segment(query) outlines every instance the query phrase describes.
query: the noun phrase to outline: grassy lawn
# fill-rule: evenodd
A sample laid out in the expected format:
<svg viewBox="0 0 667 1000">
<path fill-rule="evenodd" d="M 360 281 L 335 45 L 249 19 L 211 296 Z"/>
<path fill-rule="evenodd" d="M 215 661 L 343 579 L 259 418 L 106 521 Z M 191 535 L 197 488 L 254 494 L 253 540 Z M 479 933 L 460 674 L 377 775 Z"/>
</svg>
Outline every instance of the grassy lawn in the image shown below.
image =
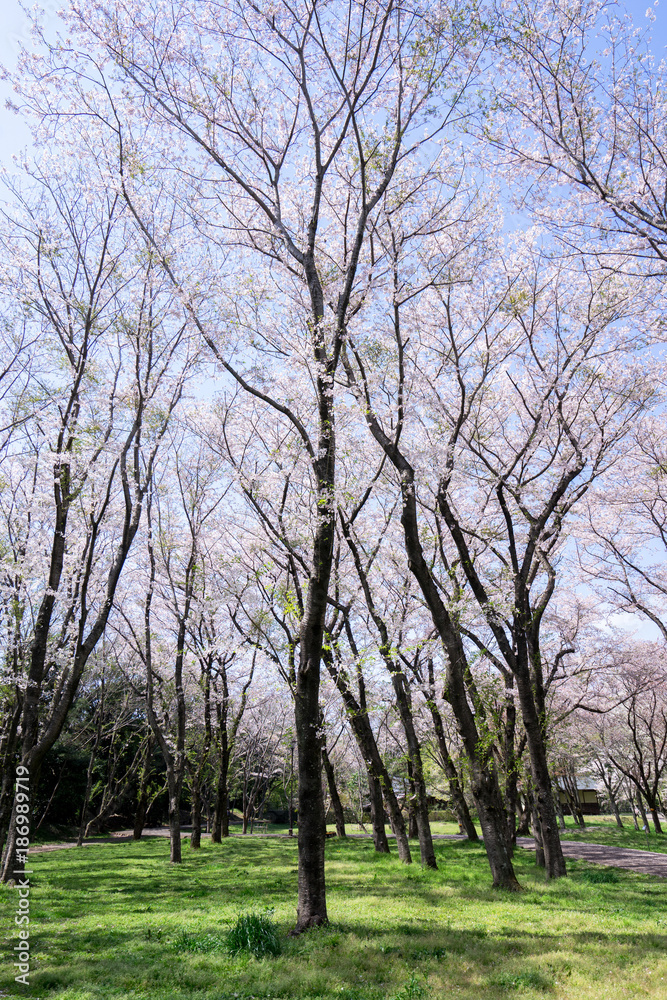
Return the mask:
<svg viewBox="0 0 667 1000">
<path fill-rule="evenodd" d="M 0 993 L 63 1000 L 237 1000 L 280 998 L 304 1000 L 411 1000 L 531 998 L 667 998 L 667 881 L 570 862 L 568 878 L 546 885 L 527 851 L 517 851 L 517 870 L 525 891 L 510 896 L 492 891 L 482 848 L 463 841 L 437 841 L 438 873 L 400 865 L 396 856 L 376 856 L 369 841 L 327 842 L 330 926 L 293 939 L 286 937 L 296 915 L 296 842 L 285 839 L 235 838 L 219 846 L 206 841 L 199 853 L 185 849 L 183 866 L 170 867 L 166 837 L 143 842 L 104 845 L 33 855 L 31 906 L 32 974 L 29 990 L 14 984 L 8 964 L 4 966 Z M 223 938 L 240 912 L 273 907 L 282 942 L 281 956 L 261 959 L 227 954 Z M 5 956 L 15 944 L 13 922 L 17 889 L 3 886 L 0 892 Z M 592 873 L 606 872 L 613 881 L 598 883 Z"/>
</svg>

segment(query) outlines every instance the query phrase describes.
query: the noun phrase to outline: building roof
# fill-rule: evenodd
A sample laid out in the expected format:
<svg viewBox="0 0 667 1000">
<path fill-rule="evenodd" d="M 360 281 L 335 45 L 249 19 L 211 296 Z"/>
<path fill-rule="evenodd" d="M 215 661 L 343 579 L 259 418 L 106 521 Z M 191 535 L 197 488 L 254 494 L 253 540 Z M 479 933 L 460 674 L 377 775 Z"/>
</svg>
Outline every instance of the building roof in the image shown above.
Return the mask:
<svg viewBox="0 0 667 1000">
<path fill-rule="evenodd" d="M 583 791 L 588 790 L 597 792 L 599 788 L 598 782 L 594 778 L 588 777 L 577 778 L 574 779 L 577 790 Z M 566 785 L 565 780 L 559 777 L 557 780 L 557 784 L 561 789 L 566 790 Z"/>
</svg>

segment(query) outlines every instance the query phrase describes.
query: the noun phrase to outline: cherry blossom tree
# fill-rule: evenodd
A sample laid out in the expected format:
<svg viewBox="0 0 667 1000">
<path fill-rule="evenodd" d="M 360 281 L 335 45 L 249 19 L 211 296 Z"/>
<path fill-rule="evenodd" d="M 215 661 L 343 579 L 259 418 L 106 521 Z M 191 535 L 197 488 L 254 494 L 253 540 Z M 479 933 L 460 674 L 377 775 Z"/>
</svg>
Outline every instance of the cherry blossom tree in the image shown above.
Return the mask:
<svg viewBox="0 0 667 1000">
<path fill-rule="evenodd" d="M 152 467 L 171 414 L 182 394 L 184 370 L 192 360 L 185 336 L 187 327 L 171 293 L 144 253 L 118 195 L 92 190 L 85 163 L 76 170 L 58 173 L 54 166 L 33 169 L 32 180 L 13 189 L 14 208 L 2 234 L 3 294 L 22 297 L 28 329 L 40 338 L 41 370 L 33 374 L 31 407 L 7 443 L 3 466 L 12 484 L 7 523 L 8 539 L 3 569 L 5 593 L 15 610 L 8 681 L 17 695 L 11 718 L 20 717 L 20 758 L 36 783 L 41 763 L 60 733 L 88 661 L 105 630 L 120 577 L 139 526 Z M 12 821 L 2 870 L 5 881 L 20 869 Z"/>
<path fill-rule="evenodd" d="M 370 236 L 381 198 L 394 188 L 398 202 L 413 199 L 421 186 L 404 177 L 403 163 L 418 162 L 425 178 L 440 153 L 433 141 L 432 101 L 442 102 L 436 133 L 455 116 L 476 56 L 465 51 L 472 19 L 457 4 L 410 11 L 392 0 L 387 3 L 302 3 L 298 7 L 184 2 L 169 9 L 158 3 L 79 3 L 70 7 L 69 23 L 77 49 L 53 46 L 47 59 L 61 82 L 63 59 L 75 71 L 68 78 L 78 121 L 83 110 L 108 124 L 113 148 L 106 158 L 149 246 L 167 271 L 224 371 L 264 408 L 264 422 L 279 420 L 292 429 L 308 457 L 313 531 L 307 597 L 300 630 L 295 702 L 300 802 L 298 931 L 326 921 L 320 751 L 317 732 L 320 662 L 334 543 L 336 375 L 349 321 L 364 305 L 385 264 Z M 53 112 L 66 117 L 65 98 L 46 93 L 47 70 L 26 98 L 44 122 Z M 237 275 L 248 265 L 265 276 L 251 287 Z M 225 270 L 223 265 L 229 246 L 240 247 Z M 227 285 L 228 304 L 219 303 L 219 290 Z"/>
<path fill-rule="evenodd" d="M 638 356 L 633 360 L 634 332 L 619 325 L 634 308 L 632 288 L 582 264 L 542 263 L 539 246 L 528 241 L 506 265 L 504 285 L 498 283 L 497 259 L 485 291 L 484 271 L 464 260 L 455 282 L 451 277 L 419 298 L 419 316 L 409 314 L 420 282 L 411 263 L 404 279 L 398 263 L 410 260 L 409 245 L 396 253 L 394 316 L 387 316 L 388 335 L 381 369 L 368 361 L 363 328 L 351 336 L 344 358 L 349 383 L 360 402 L 369 430 L 401 477 L 406 551 L 451 662 L 466 663 L 462 635 L 515 681 L 527 737 L 549 875 L 558 876 L 566 871 L 558 838 L 545 744 L 546 707 L 539 627 L 556 585 L 556 559 L 566 519 L 596 481 L 619 457 L 619 448 L 636 418 L 656 397 L 656 387 Z M 438 583 L 424 556 L 416 489 L 420 485 L 422 511 L 432 511 L 431 532 L 438 541 L 441 573 Z M 447 683 L 450 692 L 461 692 L 454 713 L 470 725 L 470 754 L 479 742 L 464 699 L 463 669 L 456 683 L 450 673 Z M 394 387 L 384 405 L 389 337 L 394 338 Z M 462 280 L 470 274 L 475 291 Z M 467 618 L 475 625 L 454 626 Z M 410 336 L 412 357 L 404 348 Z"/>
</svg>

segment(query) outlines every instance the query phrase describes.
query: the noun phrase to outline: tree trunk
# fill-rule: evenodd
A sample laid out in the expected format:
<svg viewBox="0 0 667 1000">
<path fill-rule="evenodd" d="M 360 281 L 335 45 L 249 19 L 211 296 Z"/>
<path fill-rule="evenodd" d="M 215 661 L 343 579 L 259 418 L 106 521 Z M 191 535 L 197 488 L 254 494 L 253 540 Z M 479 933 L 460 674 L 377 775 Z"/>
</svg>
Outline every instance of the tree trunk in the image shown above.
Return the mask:
<svg viewBox="0 0 667 1000">
<path fill-rule="evenodd" d="M 2 779 L 2 785 L 0 791 L 0 859 L 2 859 L 6 839 L 9 826 L 9 820 L 11 813 L 14 790 L 14 776 L 8 768 L 3 774 Z"/>
<path fill-rule="evenodd" d="M 221 839 L 229 837 L 229 807 L 228 784 L 228 756 L 225 746 L 222 750 L 216 786 L 214 816 L 211 838 L 213 843 L 220 843 Z"/>
<path fill-rule="evenodd" d="M 98 746 L 98 740 L 96 739 L 95 743 L 90 755 L 87 771 L 87 779 L 85 792 L 81 810 L 81 814 L 79 832 L 77 840 L 77 847 L 82 847 L 84 840 L 84 836 L 87 824 L 87 815 L 92 787 L 94 765 Z"/>
<path fill-rule="evenodd" d="M 478 841 L 479 838 L 462 789 L 458 772 L 452 758 L 445 738 L 443 721 L 434 697 L 430 696 L 427 700 L 433 723 L 443 768 L 448 780 L 452 804 L 461 829 L 471 841 Z M 434 694 L 435 685 L 432 660 L 429 660 L 429 682 L 431 690 Z"/>
<path fill-rule="evenodd" d="M 199 849 L 201 846 L 201 826 L 202 822 L 201 807 L 201 792 L 199 776 L 198 774 L 192 778 L 191 797 L 191 809 L 192 831 L 190 842 L 191 849 Z"/>
<path fill-rule="evenodd" d="M 618 828 L 624 828 L 617 801 L 615 796 L 611 795 L 610 799 L 616 822 Z"/>
<path fill-rule="evenodd" d="M 440 593 L 424 556 L 419 533 L 414 480 L 414 470 L 398 450 L 385 436 L 378 424 L 371 429 L 400 473 L 403 504 L 401 517 L 409 566 L 419 585 L 442 643 L 446 659 L 446 687 L 444 696 L 452 708 L 470 764 L 472 790 L 480 822 L 494 887 L 514 891 L 520 888 L 512 864 L 510 848 L 508 844 L 504 809 L 492 754 L 484 749 L 467 697 L 464 680 L 468 665 L 460 633 L 443 602 Z"/>
<path fill-rule="evenodd" d="M 643 827 L 648 831 L 648 819 L 645 808 L 641 793 L 637 788 L 636 795 L 637 806 L 638 808 L 642 819 Z"/>
<path fill-rule="evenodd" d="M 520 812 L 517 827 L 517 836 L 527 837 L 530 833 L 530 807 L 528 797 L 525 796 L 526 800 L 525 805 L 520 806 Z"/>
<path fill-rule="evenodd" d="M 323 793 L 321 777 L 321 742 L 319 734 L 319 666 L 322 637 L 322 631 L 312 627 L 302 629 L 301 655 L 295 694 L 295 722 L 298 758 L 298 899 L 297 922 L 292 933 L 299 933 L 311 927 L 328 923 L 326 897 L 324 863 L 325 857 L 325 830 Z M 313 600 L 315 587 L 312 580 L 308 595 L 309 604 Z M 326 594 L 320 595 L 326 602 Z"/>
<path fill-rule="evenodd" d="M 536 865 L 541 868 L 546 868 L 546 861 L 543 837 L 539 811 L 537 807 L 536 801 L 534 793 L 530 793 L 530 799 L 532 826 L 533 834 L 535 845 Z"/>
<path fill-rule="evenodd" d="M 340 798 L 335 781 L 335 776 L 333 767 L 330 761 L 326 747 L 323 740 L 322 749 L 322 758 L 331 799 L 332 808 L 334 813 L 337 836 L 344 839 L 346 836 L 343 807 Z"/>
<path fill-rule="evenodd" d="M 15 770 L 15 755 L 18 743 L 18 727 L 22 712 L 22 703 L 18 690 L 11 714 L 6 716 L 6 727 L 3 732 L 2 742 L 0 748 L 0 760 L 2 771 L 2 780 L 0 786 L 0 860 L 2 860 L 5 841 L 7 835 L 14 794 Z"/>
<path fill-rule="evenodd" d="M 515 675 L 531 764 L 531 769 L 534 785 L 534 802 L 538 817 L 544 853 L 546 871 L 549 878 L 563 877 L 568 874 L 560 840 L 552 790 L 552 783 L 547 760 L 543 729 L 543 725 L 538 713 L 534 688 L 527 668 L 518 665 Z"/>
<path fill-rule="evenodd" d="M 146 741 L 145 755 L 140 778 L 134 822 L 133 835 L 133 840 L 140 840 L 142 835 L 146 819 L 148 804 L 148 789 L 153 767 L 152 754 L 154 743 L 153 735 L 149 732 Z"/>
<path fill-rule="evenodd" d="M 420 847 L 421 863 L 429 868 L 437 869 L 429 820 L 426 787 L 423 775 L 423 767 L 419 743 L 416 733 L 411 708 L 409 688 L 406 677 L 393 661 L 385 654 L 385 660 L 390 667 L 394 691 L 403 729 L 405 733 L 414 784 L 414 809 Z"/>
<path fill-rule="evenodd" d="M 502 732 L 503 753 L 505 773 L 505 809 L 509 843 L 513 852 L 516 843 L 516 821 L 518 790 L 518 768 L 515 743 L 516 731 L 516 709 L 514 697 L 514 676 L 506 674 L 504 679 L 505 687 L 505 719 Z"/>
<path fill-rule="evenodd" d="M 374 845 L 376 852 L 388 854 L 390 851 L 385 829 L 384 814 L 384 806 L 381 782 L 373 775 L 371 771 L 368 771 L 368 775 L 371 819 Z"/>
<path fill-rule="evenodd" d="M 170 862 L 174 864 L 182 864 L 180 815 L 181 795 L 182 775 L 176 775 L 173 766 L 167 768 L 168 788 L 169 816 L 170 846 Z"/>
<path fill-rule="evenodd" d="M 600 770 L 601 776 L 609 797 L 611 807 L 614 814 L 617 827 L 621 829 L 623 828 L 623 824 L 619 810 L 617 798 L 613 786 L 611 776 L 607 778 L 603 769 Z"/>
<path fill-rule="evenodd" d="M 560 793 L 560 788 L 557 784 L 554 791 L 554 802 L 556 807 L 560 829 L 564 831 L 566 830 L 566 826 L 563 808 Z"/>
<path fill-rule="evenodd" d="M 650 810 L 656 834 L 662 834 L 662 829 L 658 813 L 657 807 L 651 804 Z"/>
<path fill-rule="evenodd" d="M 408 819 L 408 835 L 410 839 L 419 839 L 419 831 L 416 814 L 416 801 L 417 795 L 414 780 L 410 774 L 411 768 L 410 762 L 408 762 L 408 770 L 407 787 L 405 797 L 405 802 L 407 807 Z"/>
<path fill-rule="evenodd" d="M 404 863 L 410 864 L 412 860 L 404 819 L 387 770 L 378 749 L 374 734 L 365 708 L 357 702 L 345 678 L 335 667 L 330 656 L 326 654 L 325 663 L 344 701 L 351 727 L 365 764 L 369 778 L 369 786 L 373 775 L 380 781 L 383 795 L 392 830 L 396 838 L 399 859 Z M 360 695 L 363 699 L 363 687 Z"/>
<path fill-rule="evenodd" d="M 633 794 L 633 790 L 632 785 L 629 779 L 626 779 L 626 783 L 627 791 L 631 809 L 633 815 L 634 827 L 637 832 L 640 829 L 637 817 L 637 813 L 634 800 Z"/>
</svg>

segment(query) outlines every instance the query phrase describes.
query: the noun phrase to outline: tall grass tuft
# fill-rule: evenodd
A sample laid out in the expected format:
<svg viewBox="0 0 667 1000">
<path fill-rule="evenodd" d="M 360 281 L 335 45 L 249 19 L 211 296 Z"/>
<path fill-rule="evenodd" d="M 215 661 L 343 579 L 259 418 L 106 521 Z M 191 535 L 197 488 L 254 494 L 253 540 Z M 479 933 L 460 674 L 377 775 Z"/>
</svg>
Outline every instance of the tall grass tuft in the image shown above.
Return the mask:
<svg viewBox="0 0 667 1000">
<path fill-rule="evenodd" d="M 229 932 L 226 938 L 226 945 L 230 953 L 235 954 L 242 952 L 248 952 L 258 959 L 268 955 L 275 956 L 281 954 L 281 946 L 276 927 L 268 914 L 251 913 L 239 914 L 236 924 Z"/>
</svg>

